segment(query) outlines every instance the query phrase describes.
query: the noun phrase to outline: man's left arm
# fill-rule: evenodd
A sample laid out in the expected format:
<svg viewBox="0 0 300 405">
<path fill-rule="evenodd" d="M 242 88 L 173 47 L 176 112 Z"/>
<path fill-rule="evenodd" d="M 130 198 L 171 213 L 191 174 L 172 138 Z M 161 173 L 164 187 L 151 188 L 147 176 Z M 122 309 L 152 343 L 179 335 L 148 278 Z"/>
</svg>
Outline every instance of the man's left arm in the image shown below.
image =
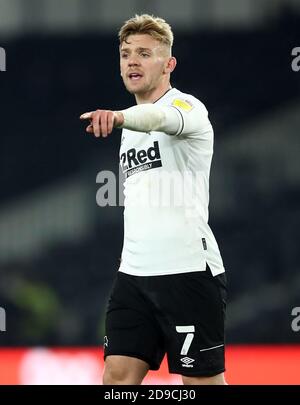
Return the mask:
<svg viewBox="0 0 300 405">
<path fill-rule="evenodd" d="M 181 122 L 182 124 L 180 130 L 176 134 L 177 136 L 182 135 L 188 137 L 202 137 L 206 138 L 208 132 L 211 132 L 212 128 L 210 121 L 208 117 L 208 112 L 204 104 L 198 100 L 194 98 L 190 97 L 185 99 L 177 98 L 172 101 L 171 105 L 176 111 L 181 118 Z"/>
</svg>

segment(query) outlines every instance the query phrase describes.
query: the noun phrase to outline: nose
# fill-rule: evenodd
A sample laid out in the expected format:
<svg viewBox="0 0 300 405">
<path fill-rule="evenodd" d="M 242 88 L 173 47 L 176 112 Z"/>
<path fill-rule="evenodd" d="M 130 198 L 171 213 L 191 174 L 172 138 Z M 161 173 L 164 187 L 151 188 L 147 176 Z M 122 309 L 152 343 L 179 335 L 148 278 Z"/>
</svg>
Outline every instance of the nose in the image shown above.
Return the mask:
<svg viewBox="0 0 300 405">
<path fill-rule="evenodd" d="M 128 66 L 130 67 L 139 65 L 139 63 L 137 57 L 134 55 L 130 56 L 130 57 L 128 61 Z"/>
</svg>

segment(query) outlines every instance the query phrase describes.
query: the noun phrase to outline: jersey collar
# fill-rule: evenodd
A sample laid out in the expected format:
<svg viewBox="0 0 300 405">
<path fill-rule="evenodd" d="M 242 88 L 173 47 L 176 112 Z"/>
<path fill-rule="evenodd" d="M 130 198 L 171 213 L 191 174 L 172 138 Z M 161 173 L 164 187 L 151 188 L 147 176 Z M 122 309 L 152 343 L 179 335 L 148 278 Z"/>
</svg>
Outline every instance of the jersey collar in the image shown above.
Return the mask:
<svg viewBox="0 0 300 405">
<path fill-rule="evenodd" d="M 159 101 L 164 98 L 166 94 L 168 94 L 173 91 L 177 89 L 171 87 L 171 88 L 168 89 L 163 95 L 153 102 L 153 104 L 157 103 Z"/>
</svg>

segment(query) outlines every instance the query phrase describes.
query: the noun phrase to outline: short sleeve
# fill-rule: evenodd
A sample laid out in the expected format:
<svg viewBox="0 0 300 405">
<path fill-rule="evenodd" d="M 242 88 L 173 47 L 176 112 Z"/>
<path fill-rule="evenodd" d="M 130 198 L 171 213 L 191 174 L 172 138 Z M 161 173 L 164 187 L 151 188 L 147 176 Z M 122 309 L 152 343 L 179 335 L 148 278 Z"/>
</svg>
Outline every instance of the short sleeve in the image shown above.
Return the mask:
<svg viewBox="0 0 300 405">
<path fill-rule="evenodd" d="M 212 127 L 210 121 L 208 117 L 208 112 L 206 108 L 203 103 L 196 99 L 191 96 L 189 97 L 183 97 L 173 98 L 170 105 L 175 108 L 181 119 L 181 126 L 176 135 L 177 136 L 182 135 L 195 137 L 199 136 L 200 137 L 205 135 L 208 131 L 212 131 Z"/>
</svg>

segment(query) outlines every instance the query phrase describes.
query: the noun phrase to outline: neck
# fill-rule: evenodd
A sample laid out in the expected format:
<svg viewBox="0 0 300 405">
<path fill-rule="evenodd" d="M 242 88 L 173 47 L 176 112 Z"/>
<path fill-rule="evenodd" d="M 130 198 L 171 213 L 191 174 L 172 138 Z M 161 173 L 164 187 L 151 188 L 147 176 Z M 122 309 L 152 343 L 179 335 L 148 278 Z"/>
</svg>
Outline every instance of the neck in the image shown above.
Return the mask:
<svg viewBox="0 0 300 405">
<path fill-rule="evenodd" d="M 168 82 L 167 84 L 159 88 L 154 89 L 142 94 L 135 94 L 136 103 L 138 104 L 153 103 L 163 96 L 168 90 L 172 88 L 171 84 Z"/>
</svg>

